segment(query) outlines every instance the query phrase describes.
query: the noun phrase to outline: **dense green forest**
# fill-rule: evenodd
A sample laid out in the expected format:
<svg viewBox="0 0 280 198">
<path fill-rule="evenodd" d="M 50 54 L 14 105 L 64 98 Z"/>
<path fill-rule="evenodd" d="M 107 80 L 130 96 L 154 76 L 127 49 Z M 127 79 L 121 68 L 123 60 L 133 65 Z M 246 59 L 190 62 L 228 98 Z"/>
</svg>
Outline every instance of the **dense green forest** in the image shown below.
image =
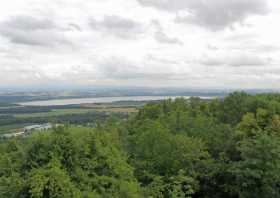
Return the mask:
<svg viewBox="0 0 280 198">
<path fill-rule="evenodd" d="M 280 94 L 265 94 L 251 95 L 241 92 L 235 92 L 223 99 L 209 100 L 202 100 L 198 98 L 185 99 L 179 98 L 145 105 L 136 115 L 132 115 L 128 120 L 108 119 L 105 124 L 99 124 L 94 128 L 79 127 L 72 125 L 57 128 L 52 131 L 32 135 L 28 137 L 3 140 L 0 144 L 0 198 L 109 198 L 113 197 L 128 198 L 140 197 L 151 198 L 280 198 Z"/>
</svg>

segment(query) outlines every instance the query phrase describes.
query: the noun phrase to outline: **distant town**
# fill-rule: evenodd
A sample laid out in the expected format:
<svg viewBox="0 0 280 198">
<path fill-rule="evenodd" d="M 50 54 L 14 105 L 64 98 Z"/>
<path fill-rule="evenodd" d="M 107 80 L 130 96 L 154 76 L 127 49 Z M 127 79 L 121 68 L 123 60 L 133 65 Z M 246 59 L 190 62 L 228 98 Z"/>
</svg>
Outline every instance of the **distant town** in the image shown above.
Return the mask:
<svg viewBox="0 0 280 198">
<path fill-rule="evenodd" d="M 43 132 L 53 128 L 54 127 L 58 125 L 54 125 L 50 123 L 46 123 L 44 124 L 40 124 L 27 126 L 21 129 L 20 130 L 20 131 L 12 133 L 2 134 L 0 137 L 5 138 L 9 138 L 21 136 L 27 136 L 35 132 Z"/>
</svg>

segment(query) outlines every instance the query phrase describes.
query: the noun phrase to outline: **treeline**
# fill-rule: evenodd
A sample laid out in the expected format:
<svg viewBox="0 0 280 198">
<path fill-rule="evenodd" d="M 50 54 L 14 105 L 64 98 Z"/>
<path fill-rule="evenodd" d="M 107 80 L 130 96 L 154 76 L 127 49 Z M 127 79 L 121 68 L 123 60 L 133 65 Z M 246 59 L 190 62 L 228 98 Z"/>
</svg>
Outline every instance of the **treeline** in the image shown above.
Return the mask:
<svg viewBox="0 0 280 198">
<path fill-rule="evenodd" d="M 21 106 L 12 104 L 8 104 L 6 105 L 10 105 L 5 108 L 0 108 L 0 115 L 3 114 L 22 114 L 37 113 L 41 113 L 50 112 L 54 110 L 67 109 L 87 109 L 87 108 L 80 105 L 69 105 L 51 106 Z M 1 107 L 1 103 L 0 106 Z"/>
<path fill-rule="evenodd" d="M 23 117 L 16 117 L 12 115 L 4 115 L 0 116 L 0 126 L 19 124 L 40 124 L 48 122 L 62 124 L 66 124 L 66 123 L 70 124 L 83 125 L 90 123 L 103 122 L 110 117 L 117 117 L 123 119 L 127 119 L 129 114 L 125 113 L 113 113 L 101 112 L 95 111 L 97 112 L 91 112 L 79 114 L 69 114 L 53 116 Z"/>
<path fill-rule="evenodd" d="M 223 99 L 207 101 L 194 98 L 188 100 L 181 98 L 148 104 L 141 109 L 138 114 L 125 121 L 110 119 L 104 124 L 98 125 L 93 129 L 70 126 L 56 129 L 49 133 L 37 134 L 27 138 L 5 141 L 0 144 L 0 197 L 7 198 L 64 198 L 72 197 L 76 198 L 115 197 L 179 198 L 183 197 L 194 198 L 275 198 L 280 197 L 280 94 L 267 94 L 251 95 L 241 92 L 236 92 Z"/>
</svg>

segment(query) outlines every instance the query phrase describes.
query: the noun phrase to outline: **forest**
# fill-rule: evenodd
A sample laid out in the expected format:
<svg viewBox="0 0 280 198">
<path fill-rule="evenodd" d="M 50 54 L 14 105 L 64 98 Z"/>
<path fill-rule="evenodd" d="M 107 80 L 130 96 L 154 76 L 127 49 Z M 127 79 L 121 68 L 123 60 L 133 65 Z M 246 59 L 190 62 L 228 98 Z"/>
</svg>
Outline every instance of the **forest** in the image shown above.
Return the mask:
<svg viewBox="0 0 280 198">
<path fill-rule="evenodd" d="M 148 103 L 127 119 L 119 119 L 112 117 L 92 128 L 83 127 L 70 124 L 42 133 L 36 133 L 28 137 L 7 139 L 0 142 L 0 198 L 7 198 L 174 198 L 275 198 L 280 197 L 280 94 L 271 93 L 251 95 L 244 92 L 235 92 L 222 99 L 204 100 L 195 97 L 188 99 L 180 98 L 153 103 Z"/>
</svg>

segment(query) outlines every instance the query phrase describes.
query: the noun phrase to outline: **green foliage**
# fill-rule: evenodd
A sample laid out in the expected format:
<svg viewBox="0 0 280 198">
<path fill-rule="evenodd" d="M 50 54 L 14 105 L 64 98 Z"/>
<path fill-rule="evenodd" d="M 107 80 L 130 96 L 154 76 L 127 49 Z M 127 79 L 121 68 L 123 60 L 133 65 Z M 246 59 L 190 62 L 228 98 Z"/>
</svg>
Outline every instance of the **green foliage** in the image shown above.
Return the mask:
<svg viewBox="0 0 280 198">
<path fill-rule="evenodd" d="M 238 147 L 241 154 L 241 160 L 233 163 L 231 171 L 235 178 L 234 180 L 235 182 L 233 189 L 241 198 L 259 197 L 261 198 L 280 197 L 280 189 L 279 185 L 280 179 L 280 141 L 279 137 L 275 138 L 267 135 L 261 135 L 251 140 L 243 140 Z"/>
<path fill-rule="evenodd" d="M 75 197 L 81 197 L 81 194 L 77 188 L 72 184 L 71 180 L 66 171 L 62 169 L 60 162 L 54 159 L 47 165 L 41 168 L 31 170 L 31 171 L 28 176 L 27 187 L 28 185 L 30 196 L 35 198 L 48 197 L 52 198 Z"/>
<path fill-rule="evenodd" d="M 6 143 L 3 153 L 10 152 L 0 157 L 0 161 L 1 167 L 0 172 L 1 180 L 0 197 L 31 197 L 42 198 L 49 197 L 53 198 L 70 197 L 140 197 L 140 189 L 138 184 L 133 175 L 133 169 L 127 162 L 126 154 L 122 151 L 118 142 L 115 138 L 117 135 L 107 131 L 96 131 L 92 129 L 67 127 L 54 130 L 53 132 L 31 136 L 17 143 L 10 142 Z M 21 152 L 22 153 L 20 160 L 18 158 Z M 20 148 L 16 147 L 19 144 Z"/>
<path fill-rule="evenodd" d="M 280 197 L 280 94 L 267 94 L 251 95 L 241 92 L 236 92 L 223 99 L 209 100 L 179 98 L 145 105 L 136 115 L 131 117 L 126 121 L 121 121 L 112 117 L 105 122 L 97 124 L 95 128 L 89 128 L 70 126 L 60 127 L 48 132 L 37 134 L 24 138 L 4 140 L 0 143 L 0 197 L 7 198 L 109 198 L 113 197 L 128 198 L 146 197 L 151 198 L 273 198 Z"/>
</svg>

